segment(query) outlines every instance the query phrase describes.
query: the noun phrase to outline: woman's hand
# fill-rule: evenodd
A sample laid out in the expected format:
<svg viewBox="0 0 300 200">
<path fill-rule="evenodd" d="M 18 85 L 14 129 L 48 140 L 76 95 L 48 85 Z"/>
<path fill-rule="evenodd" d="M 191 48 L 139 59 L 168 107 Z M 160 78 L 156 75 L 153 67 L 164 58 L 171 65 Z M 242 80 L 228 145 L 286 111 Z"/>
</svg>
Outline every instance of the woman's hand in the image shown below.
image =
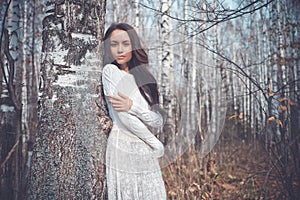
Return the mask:
<svg viewBox="0 0 300 200">
<path fill-rule="evenodd" d="M 127 96 L 123 95 L 122 93 L 118 92 L 118 96 L 108 95 L 107 96 L 109 99 L 109 101 L 115 110 L 121 112 L 128 112 L 130 110 L 133 103 L 131 99 Z"/>
</svg>

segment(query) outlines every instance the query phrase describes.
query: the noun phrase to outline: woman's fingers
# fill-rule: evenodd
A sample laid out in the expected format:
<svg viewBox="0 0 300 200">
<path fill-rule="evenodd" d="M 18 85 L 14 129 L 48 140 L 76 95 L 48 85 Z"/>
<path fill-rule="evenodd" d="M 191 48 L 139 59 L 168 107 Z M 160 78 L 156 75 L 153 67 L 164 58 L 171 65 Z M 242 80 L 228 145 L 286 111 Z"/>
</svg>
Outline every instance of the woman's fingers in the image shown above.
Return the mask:
<svg viewBox="0 0 300 200">
<path fill-rule="evenodd" d="M 128 99 L 128 96 L 125 95 L 120 92 L 118 92 L 118 94 L 121 98 L 126 99 Z"/>
<path fill-rule="evenodd" d="M 129 111 L 132 105 L 132 100 L 127 96 L 126 96 L 123 94 L 119 92 L 118 95 L 119 96 L 107 95 L 107 96 L 109 99 L 109 101 L 115 110 L 120 111 L 127 111 L 125 112 Z"/>
<path fill-rule="evenodd" d="M 125 102 L 128 101 L 129 97 L 124 95 L 123 94 L 119 92 L 118 95 L 120 96 L 107 95 L 108 98 L 111 99 L 118 101 L 122 102 L 121 101 Z"/>
<path fill-rule="evenodd" d="M 113 106 L 122 105 L 122 102 L 121 102 L 117 100 L 109 100 L 109 101 Z"/>
<path fill-rule="evenodd" d="M 107 95 L 108 98 L 111 99 L 117 100 L 121 99 L 119 96 Z"/>
<path fill-rule="evenodd" d="M 122 99 L 120 97 L 116 96 L 115 96 L 109 95 L 111 96 L 107 96 L 109 97 L 109 101 L 112 105 L 114 107 L 118 105 L 122 104 Z"/>
</svg>

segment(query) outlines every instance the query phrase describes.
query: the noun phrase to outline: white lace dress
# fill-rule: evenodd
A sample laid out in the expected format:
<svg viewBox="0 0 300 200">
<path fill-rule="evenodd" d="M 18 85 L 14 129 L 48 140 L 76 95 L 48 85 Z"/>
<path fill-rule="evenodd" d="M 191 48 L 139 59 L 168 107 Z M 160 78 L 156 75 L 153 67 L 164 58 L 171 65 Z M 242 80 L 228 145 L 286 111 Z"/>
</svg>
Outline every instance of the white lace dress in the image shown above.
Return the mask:
<svg viewBox="0 0 300 200">
<path fill-rule="evenodd" d="M 159 165 L 158 158 L 162 156 L 164 152 L 164 146 L 151 132 L 148 127 L 153 127 L 160 128 L 163 123 L 162 116 L 157 112 L 150 111 L 148 104 L 141 94 L 134 80 L 134 76 L 120 69 L 115 65 L 109 64 L 103 68 L 102 75 L 104 94 L 116 95 L 119 91 L 133 100 L 133 104 L 129 112 L 118 112 L 114 110 L 108 101 L 109 114 L 113 121 L 113 127 L 108 138 L 106 152 L 106 169 L 108 196 L 108 200 L 166 200 L 166 195 L 165 186 L 162 177 L 161 170 Z"/>
</svg>

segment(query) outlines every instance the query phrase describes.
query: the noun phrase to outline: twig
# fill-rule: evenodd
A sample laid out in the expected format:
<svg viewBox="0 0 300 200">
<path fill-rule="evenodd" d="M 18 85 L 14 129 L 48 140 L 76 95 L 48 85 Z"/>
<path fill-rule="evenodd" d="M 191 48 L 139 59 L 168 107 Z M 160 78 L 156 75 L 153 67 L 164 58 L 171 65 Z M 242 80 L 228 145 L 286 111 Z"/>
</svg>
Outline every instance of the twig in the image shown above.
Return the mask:
<svg viewBox="0 0 300 200">
<path fill-rule="evenodd" d="M 10 158 L 15 151 L 19 144 L 19 139 L 17 139 L 17 141 L 11 149 L 7 156 L 6 157 L 4 161 L 1 165 L 1 168 L 5 168 L 4 167 L 6 163 Z"/>
</svg>

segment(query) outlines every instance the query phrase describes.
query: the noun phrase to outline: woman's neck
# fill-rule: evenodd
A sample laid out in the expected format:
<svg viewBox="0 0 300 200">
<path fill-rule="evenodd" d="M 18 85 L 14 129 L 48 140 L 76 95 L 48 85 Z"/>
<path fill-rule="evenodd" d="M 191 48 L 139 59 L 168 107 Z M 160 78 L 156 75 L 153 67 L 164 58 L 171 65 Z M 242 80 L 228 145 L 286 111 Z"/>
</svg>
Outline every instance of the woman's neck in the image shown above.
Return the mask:
<svg viewBox="0 0 300 200">
<path fill-rule="evenodd" d="M 128 63 L 124 64 L 120 66 L 121 68 L 121 70 L 123 70 L 128 73 L 129 72 L 129 68 L 127 64 Z"/>
</svg>

